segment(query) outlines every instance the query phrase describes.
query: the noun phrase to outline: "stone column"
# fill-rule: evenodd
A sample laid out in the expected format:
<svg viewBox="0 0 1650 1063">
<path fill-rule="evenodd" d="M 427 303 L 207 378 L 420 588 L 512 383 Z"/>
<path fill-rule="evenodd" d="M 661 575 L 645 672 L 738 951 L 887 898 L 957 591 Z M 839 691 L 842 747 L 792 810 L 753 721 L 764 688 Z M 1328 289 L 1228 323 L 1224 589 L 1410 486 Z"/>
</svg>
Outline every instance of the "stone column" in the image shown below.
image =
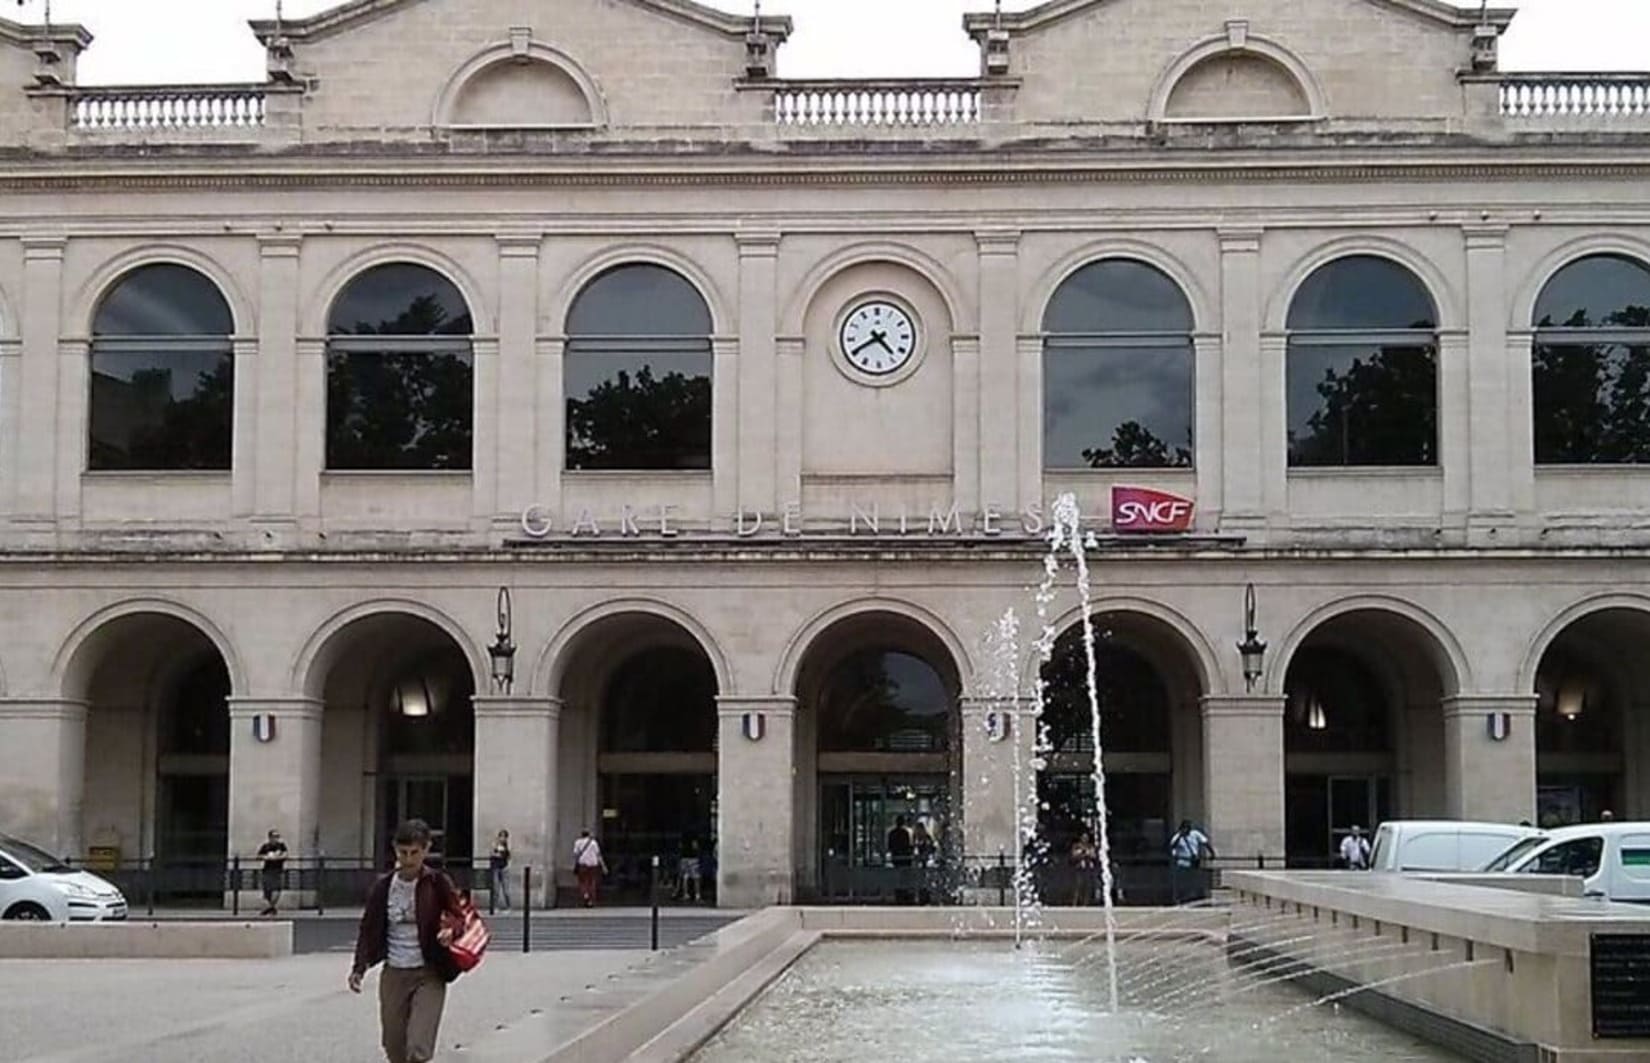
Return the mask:
<svg viewBox="0 0 1650 1063">
<path fill-rule="evenodd" d="M 17 474 L 13 519 L 50 525 L 54 519 L 58 402 L 59 344 L 62 322 L 62 265 L 66 241 L 60 238 L 25 238 L 23 242 L 24 272 L 21 296 L 18 300 L 21 340 Z"/>
<path fill-rule="evenodd" d="M 794 895 L 794 825 L 795 698 L 787 696 L 755 697 L 718 697 L 717 903 L 723 908 L 753 908 L 792 902 Z M 745 735 L 746 714 L 752 714 L 761 725 L 760 737 L 753 740 Z"/>
<path fill-rule="evenodd" d="M 1464 696 L 1447 699 L 1443 704 L 1445 747 L 1445 812 L 1450 818 L 1510 822 L 1535 819 L 1536 761 L 1535 721 L 1536 701 L 1535 696 L 1508 695 L 1504 696 Z M 1510 726 L 1504 739 L 1496 740 L 1490 729 L 1493 715 L 1505 713 Z"/>
<path fill-rule="evenodd" d="M 975 232 L 978 257 L 980 308 L 977 384 L 970 382 L 976 416 L 968 437 L 985 443 L 972 447 L 969 461 L 978 461 L 976 496 L 960 491 L 957 497 L 1010 510 L 1021 503 L 1019 447 L 1010 443 L 1020 435 L 1022 409 L 1017 339 L 1019 316 L 1020 231 L 1009 229 L 992 229 Z M 963 373 L 958 372 L 955 386 L 964 387 Z M 1041 427 L 1041 410 L 1030 425 Z M 958 331 L 968 331 L 964 322 L 955 322 Z"/>
<path fill-rule="evenodd" d="M 258 382 L 259 344 L 255 338 L 236 338 L 232 340 L 233 378 L 239 385 L 232 389 L 232 436 L 229 474 L 231 478 L 231 511 L 237 519 L 251 518 L 256 513 L 256 487 L 258 448 L 257 434 L 260 421 L 258 405 L 260 388 Z M 284 448 L 277 455 L 288 453 Z"/>
<path fill-rule="evenodd" d="M 561 515 L 564 471 L 566 467 L 565 361 L 567 343 L 565 337 L 539 337 L 536 343 L 536 377 L 537 399 L 535 417 L 540 423 L 535 459 L 534 502 L 541 504 L 552 514 Z"/>
<path fill-rule="evenodd" d="M 710 516 L 713 527 L 720 520 L 731 516 L 737 506 L 741 457 L 739 445 L 740 387 L 740 340 L 736 337 L 713 337 L 712 342 L 713 373 L 712 478 L 712 508 Z"/>
<path fill-rule="evenodd" d="M 294 509 L 297 516 L 314 519 L 320 516 L 321 477 L 325 467 L 327 367 L 325 338 L 299 338 L 295 345 L 296 409 L 293 418 L 295 434 L 292 443 L 294 471 Z"/>
<path fill-rule="evenodd" d="M 1223 530 L 1241 532 L 1263 527 L 1265 507 L 1274 501 L 1266 496 L 1264 486 L 1275 462 L 1270 448 L 1263 448 L 1262 426 L 1273 413 L 1267 402 L 1273 381 L 1264 376 L 1261 353 L 1260 228 L 1234 227 L 1218 230 L 1221 257 L 1222 447 L 1222 464 L 1220 468 Z M 1200 470 L 1200 477 L 1216 475 L 1216 470 Z"/>
<path fill-rule="evenodd" d="M 962 855 L 970 859 L 970 867 L 995 859 L 1000 852 L 1013 859 L 1021 810 L 1032 807 L 1036 777 L 1031 764 L 1036 743 L 1030 706 L 1014 707 L 996 699 L 966 698 L 961 703 L 962 727 Z M 1017 791 L 1014 768 L 1016 747 L 1019 753 L 1020 787 Z"/>
<path fill-rule="evenodd" d="M 504 402 L 500 382 L 500 346 L 497 336 L 472 338 L 473 393 L 472 400 L 472 421 L 471 516 L 475 524 L 482 527 L 490 526 L 498 511 L 498 481 L 502 431 L 498 413 Z"/>
<path fill-rule="evenodd" d="M 780 235 L 777 231 L 751 231 L 737 233 L 739 261 L 738 440 L 738 506 L 742 511 L 773 514 L 777 508 L 776 480 L 778 473 L 776 457 L 778 375 L 776 334 L 777 266 Z"/>
<path fill-rule="evenodd" d="M 84 794 L 84 773 L 88 706 L 85 702 L 61 699 L 0 698 L 0 808 L 5 809 L 6 829 L 60 855 L 83 856 L 82 817 Z"/>
<path fill-rule="evenodd" d="M 506 534 L 515 534 L 520 514 L 536 501 L 535 484 L 539 424 L 561 424 L 559 407 L 537 408 L 537 350 L 539 261 L 542 238 L 534 233 L 505 235 L 497 238 L 500 261 L 500 303 L 497 369 L 495 489 L 493 518 Z"/>
<path fill-rule="evenodd" d="M 231 729 L 229 781 L 229 855 L 241 855 L 244 863 L 254 855 L 271 828 L 280 830 L 292 856 L 312 860 L 320 851 L 323 701 L 304 697 L 274 698 L 229 698 Z M 273 738 L 261 742 L 254 730 L 254 716 L 273 716 Z"/>
<path fill-rule="evenodd" d="M 982 364 L 980 341 L 973 336 L 952 336 L 950 357 L 953 368 L 953 467 L 952 498 L 961 513 L 970 514 L 981 511 L 982 467 L 996 461 L 1012 466 L 1014 458 L 1010 453 L 1006 459 L 996 454 L 991 458 L 982 457 L 981 448 L 982 421 L 988 416 L 983 407 L 981 390 L 982 376 L 990 374 Z M 987 503 L 1001 509 L 1013 507 L 1012 496 L 1006 499 L 994 497 Z"/>
<path fill-rule="evenodd" d="M 1449 542 L 1458 543 L 1464 539 L 1476 471 L 1473 467 L 1472 434 L 1469 424 L 1470 411 L 1479 398 L 1470 393 L 1469 338 L 1463 331 L 1455 330 L 1439 332 L 1437 360 L 1439 399 L 1437 422 L 1437 459 L 1442 478 L 1442 522 Z"/>
<path fill-rule="evenodd" d="M 777 344 L 777 410 L 778 422 L 775 444 L 776 478 L 775 489 L 779 505 L 801 501 L 801 487 L 803 454 L 802 439 L 804 354 L 806 345 L 803 337 L 783 337 Z"/>
<path fill-rule="evenodd" d="M 20 409 L 18 398 L 20 374 L 20 343 L 0 334 L 0 513 L 9 514 L 15 511 L 17 478 L 21 471 L 18 462 Z M 0 320 L 0 332 L 15 327 L 16 322 Z"/>
<path fill-rule="evenodd" d="M 1284 699 L 1280 696 L 1221 696 L 1202 699 L 1206 822 L 1204 828 L 1217 852 L 1240 860 L 1261 854 L 1281 862 L 1284 852 Z"/>
<path fill-rule="evenodd" d="M 82 478 L 88 467 L 90 403 L 90 341 L 85 339 L 65 340 L 58 344 L 55 443 L 56 472 L 54 478 L 56 499 L 54 508 L 57 522 L 74 521 L 82 511 Z"/>
<path fill-rule="evenodd" d="M 289 524 L 294 521 L 295 453 L 293 410 L 297 400 L 298 279 L 301 237 L 277 234 L 260 238 L 259 304 L 257 350 L 252 375 L 236 380 L 254 391 L 254 452 L 237 461 L 236 477 L 253 477 L 253 512 L 255 521 L 268 524 Z"/>
<path fill-rule="evenodd" d="M 1197 525 L 1200 529 L 1217 530 L 1222 520 L 1225 506 L 1222 468 L 1224 420 L 1223 413 L 1223 396 L 1225 365 L 1221 341 L 1218 335 L 1197 334 L 1193 337 L 1195 396 L 1194 423 L 1194 466 L 1197 471 Z"/>
<path fill-rule="evenodd" d="M 1044 506 L 1049 501 L 1044 498 L 1043 411 L 1043 337 L 1037 333 L 1017 337 L 1015 362 L 1016 368 L 1018 419 L 1016 427 L 1018 479 L 1018 503 L 1022 510 L 1034 506 Z"/>
<path fill-rule="evenodd" d="M 533 868 L 534 906 L 553 904 L 557 858 L 560 851 L 556 828 L 562 700 L 555 697 L 474 696 L 475 728 L 474 856 L 478 867 L 484 867 L 498 829 L 509 830 L 513 858 L 510 867 L 512 901 L 520 906 L 523 867 Z"/>
<path fill-rule="evenodd" d="M 1468 310 L 1468 443 L 1470 459 L 1470 502 L 1467 518 L 1468 542 L 1473 545 L 1495 545 L 1506 539 L 1500 530 L 1513 524 L 1512 470 L 1533 460 L 1530 447 L 1518 448 L 1528 435 L 1514 426 L 1508 385 L 1516 364 L 1507 359 L 1506 225 L 1469 226 L 1465 232 L 1467 264 Z"/>
</svg>

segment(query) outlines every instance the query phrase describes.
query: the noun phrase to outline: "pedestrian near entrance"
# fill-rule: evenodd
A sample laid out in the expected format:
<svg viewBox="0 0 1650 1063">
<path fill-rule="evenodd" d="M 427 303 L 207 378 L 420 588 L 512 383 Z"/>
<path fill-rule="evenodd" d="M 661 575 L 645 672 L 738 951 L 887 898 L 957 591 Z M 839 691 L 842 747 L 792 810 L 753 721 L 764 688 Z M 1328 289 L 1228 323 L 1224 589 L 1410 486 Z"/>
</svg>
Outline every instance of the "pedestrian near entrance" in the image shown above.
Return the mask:
<svg viewBox="0 0 1650 1063">
<path fill-rule="evenodd" d="M 1343 867 L 1352 870 L 1369 870 L 1371 851 L 1368 841 L 1363 834 L 1361 826 L 1354 824 L 1340 845 L 1339 856 Z"/>
<path fill-rule="evenodd" d="M 495 907 L 501 911 L 508 911 L 511 907 L 508 889 L 508 871 L 511 855 L 508 830 L 502 829 L 497 832 L 495 842 L 489 855 L 489 863 L 491 894 Z"/>
<path fill-rule="evenodd" d="M 702 879 L 702 869 L 698 843 L 693 839 L 688 839 L 684 844 L 678 863 L 678 881 L 676 899 L 696 904 L 701 901 Z"/>
<path fill-rule="evenodd" d="M 266 842 L 261 845 L 257 854 L 263 861 L 260 877 L 260 884 L 265 903 L 261 915 L 272 916 L 278 913 L 278 901 L 284 885 L 284 866 L 288 851 L 278 830 L 272 829 L 268 831 Z"/>
<path fill-rule="evenodd" d="M 574 843 L 573 850 L 575 872 L 581 901 L 584 907 L 593 907 L 597 900 L 601 880 L 607 869 L 599 843 L 586 828 Z"/>
<path fill-rule="evenodd" d="M 399 825 L 394 837 L 396 869 L 378 880 L 369 893 L 358 932 L 354 961 L 348 980 L 349 990 L 359 994 L 366 971 L 383 962 L 379 985 L 381 1043 L 388 1063 L 427 1063 L 434 1058 L 447 987 L 461 972 L 447 948 L 454 934 L 449 919 L 456 923 L 464 919 L 458 892 L 445 874 L 427 865 L 431 841 L 430 828 L 415 818 Z"/>
<path fill-rule="evenodd" d="M 1174 904 L 1199 901 L 1205 896 L 1203 866 L 1206 857 L 1214 857 L 1216 853 L 1208 837 L 1194 826 L 1190 820 L 1182 820 L 1176 832 L 1170 839 L 1169 850 L 1171 861 L 1171 895 Z"/>
</svg>

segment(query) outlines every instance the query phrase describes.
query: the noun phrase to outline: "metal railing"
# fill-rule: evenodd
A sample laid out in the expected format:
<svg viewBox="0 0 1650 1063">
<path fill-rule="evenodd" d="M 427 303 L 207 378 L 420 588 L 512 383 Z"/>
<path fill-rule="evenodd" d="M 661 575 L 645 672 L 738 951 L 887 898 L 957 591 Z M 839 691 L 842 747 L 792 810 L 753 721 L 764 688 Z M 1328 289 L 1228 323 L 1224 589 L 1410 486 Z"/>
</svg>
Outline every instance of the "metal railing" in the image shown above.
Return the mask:
<svg viewBox="0 0 1650 1063">
<path fill-rule="evenodd" d="M 117 886 L 125 896 L 130 911 L 153 915 L 157 908 L 219 909 L 237 916 L 245 908 L 256 911 L 266 884 L 262 859 L 235 857 L 225 860 L 204 860 L 151 858 L 107 863 L 95 860 L 70 861 Z M 283 896 L 282 911 L 311 911 L 322 914 L 329 908 L 359 908 L 375 880 L 393 866 L 390 862 L 324 857 L 288 857 L 273 881 Z M 487 867 L 466 859 L 444 859 L 436 863 L 461 889 L 482 888 L 487 885 Z"/>
<path fill-rule="evenodd" d="M 262 85 L 120 87 L 78 86 L 70 90 L 70 126 L 81 132 L 126 132 L 152 130 L 219 129 L 255 129 L 265 125 L 268 93 Z"/>
<path fill-rule="evenodd" d="M 1650 73 L 1510 73 L 1500 76 L 1500 110 L 1503 116 L 1519 118 L 1542 117 L 1650 117 Z"/>
<path fill-rule="evenodd" d="M 979 81 L 954 79 L 904 79 L 896 80 L 830 80 L 785 82 L 773 87 L 773 121 L 780 126 L 808 128 L 867 127 L 871 128 L 971 126 L 982 121 L 982 86 Z"/>
</svg>

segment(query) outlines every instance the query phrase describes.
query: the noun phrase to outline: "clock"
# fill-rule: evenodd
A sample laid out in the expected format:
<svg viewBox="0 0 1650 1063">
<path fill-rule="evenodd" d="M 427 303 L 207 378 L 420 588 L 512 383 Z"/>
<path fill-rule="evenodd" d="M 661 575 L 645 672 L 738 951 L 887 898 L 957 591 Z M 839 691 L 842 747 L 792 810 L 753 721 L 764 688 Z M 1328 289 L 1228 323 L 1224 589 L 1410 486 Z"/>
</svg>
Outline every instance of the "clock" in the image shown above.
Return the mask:
<svg viewBox="0 0 1650 1063">
<path fill-rule="evenodd" d="M 917 327 L 912 315 L 902 307 L 885 299 L 871 299 L 854 306 L 843 319 L 839 333 L 840 354 L 849 365 L 860 372 L 872 376 L 885 376 L 897 372 L 909 364 L 918 348 Z"/>
</svg>

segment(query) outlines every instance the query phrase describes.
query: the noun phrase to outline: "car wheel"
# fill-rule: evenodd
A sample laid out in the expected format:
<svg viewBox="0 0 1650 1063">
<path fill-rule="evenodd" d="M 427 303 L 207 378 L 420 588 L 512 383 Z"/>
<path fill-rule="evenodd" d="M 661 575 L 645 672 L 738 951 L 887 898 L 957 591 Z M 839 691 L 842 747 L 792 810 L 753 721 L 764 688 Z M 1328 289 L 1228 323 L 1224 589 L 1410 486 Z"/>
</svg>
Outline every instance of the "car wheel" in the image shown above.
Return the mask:
<svg viewBox="0 0 1650 1063">
<path fill-rule="evenodd" d="M 5 912 L 4 919 L 12 920 L 48 921 L 50 917 L 48 912 L 41 906 L 32 902 L 20 902 Z"/>
</svg>

